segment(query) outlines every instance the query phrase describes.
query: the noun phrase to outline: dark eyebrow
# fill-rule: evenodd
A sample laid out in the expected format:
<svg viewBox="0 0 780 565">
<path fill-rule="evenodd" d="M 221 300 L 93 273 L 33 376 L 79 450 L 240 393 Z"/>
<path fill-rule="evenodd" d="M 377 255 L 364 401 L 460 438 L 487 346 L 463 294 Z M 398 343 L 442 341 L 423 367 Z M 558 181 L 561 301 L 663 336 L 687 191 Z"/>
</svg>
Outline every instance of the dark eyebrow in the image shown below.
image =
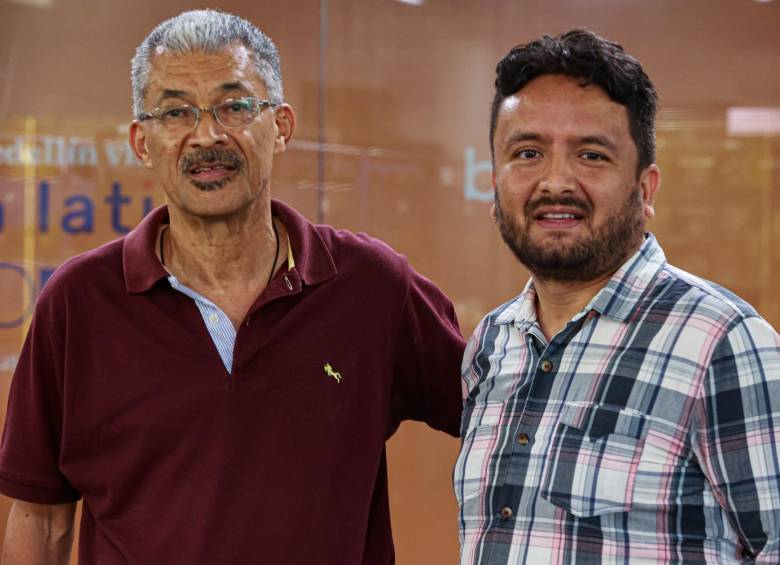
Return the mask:
<svg viewBox="0 0 780 565">
<path fill-rule="evenodd" d="M 165 88 L 158 99 L 158 104 L 164 100 L 171 98 L 177 98 L 184 99 L 188 94 L 186 91 L 170 89 L 166 89 Z"/>
<path fill-rule="evenodd" d="M 219 86 L 218 89 L 223 92 L 242 91 L 246 93 L 250 93 L 253 91 L 248 87 L 241 81 L 233 81 L 235 82 L 224 83 Z"/>
<path fill-rule="evenodd" d="M 616 144 L 606 137 L 598 135 L 592 135 L 590 136 L 584 136 L 577 139 L 576 142 L 579 145 L 586 144 L 590 144 L 599 145 L 606 148 L 612 152 L 617 153 L 618 151 Z"/>
<path fill-rule="evenodd" d="M 509 145 L 520 142 L 527 141 L 535 141 L 539 142 L 543 140 L 543 136 L 540 134 L 532 132 L 519 131 L 515 131 L 510 135 L 506 141 L 505 145 Z"/>
<path fill-rule="evenodd" d="M 233 81 L 235 82 L 224 83 L 217 87 L 218 90 L 224 93 L 237 91 L 241 91 L 247 93 L 251 93 L 251 90 L 245 84 L 240 81 Z M 158 106 L 164 100 L 173 98 L 186 99 L 189 94 L 187 91 L 172 89 L 164 89 L 158 99 L 157 104 Z"/>
<path fill-rule="evenodd" d="M 589 135 L 576 138 L 574 141 L 574 145 L 592 144 L 604 147 L 614 152 L 617 152 L 617 145 L 605 136 L 597 135 Z M 537 142 L 545 140 L 540 133 L 522 131 L 516 131 L 510 135 L 506 142 L 509 144 L 526 141 L 535 141 Z"/>
</svg>

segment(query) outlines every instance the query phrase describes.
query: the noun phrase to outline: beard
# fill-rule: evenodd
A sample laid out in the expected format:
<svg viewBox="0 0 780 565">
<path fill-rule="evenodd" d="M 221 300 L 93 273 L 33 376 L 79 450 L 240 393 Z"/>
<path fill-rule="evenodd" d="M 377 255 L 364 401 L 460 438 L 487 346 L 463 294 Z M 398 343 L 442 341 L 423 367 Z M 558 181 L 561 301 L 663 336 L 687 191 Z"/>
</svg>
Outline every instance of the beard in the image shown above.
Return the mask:
<svg viewBox="0 0 780 565">
<path fill-rule="evenodd" d="M 202 149 L 186 155 L 182 159 L 180 165 L 180 172 L 186 176 L 192 185 L 202 191 L 207 192 L 217 190 L 223 187 L 234 180 L 237 175 L 244 169 L 245 164 L 242 158 L 233 151 L 228 149 L 220 148 L 215 148 L 211 149 Z M 219 163 L 228 167 L 232 170 L 233 174 L 222 179 L 211 181 L 203 181 L 190 177 L 189 172 L 193 166 L 199 163 L 209 164 L 212 163 Z"/>
<path fill-rule="evenodd" d="M 521 263 L 530 270 L 535 279 L 563 282 L 588 282 L 615 272 L 628 257 L 642 242 L 644 230 L 644 222 L 640 189 L 638 183 L 632 190 L 620 210 L 607 219 L 602 227 L 591 230 L 587 236 L 571 241 L 571 236 L 563 231 L 554 233 L 543 242 L 534 240 L 529 232 L 535 219 L 533 213 L 538 207 L 557 205 L 577 208 L 583 212 L 583 221 L 589 222 L 592 215 L 593 207 L 590 202 L 569 197 L 555 198 L 546 196 L 527 202 L 523 211 L 525 218 L 524 227 L 519 227 L 512 217 L 504 214 L 497 191 L 495 197 L 496 218 L 502 238 Z"/>
</svg>

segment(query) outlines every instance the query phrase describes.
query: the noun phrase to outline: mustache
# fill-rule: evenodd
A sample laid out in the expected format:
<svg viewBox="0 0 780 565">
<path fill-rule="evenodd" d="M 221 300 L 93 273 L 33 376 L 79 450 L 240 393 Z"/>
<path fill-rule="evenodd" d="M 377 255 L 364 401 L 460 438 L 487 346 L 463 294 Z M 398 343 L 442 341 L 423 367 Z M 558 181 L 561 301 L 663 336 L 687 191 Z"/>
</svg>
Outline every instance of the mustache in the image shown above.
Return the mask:
<svg viewBox="0 0 780 565">
<path fill-rule="evenodd" d="M 593 208 L 591 203 L 586 200 L 577 199 L 571 196 L 567 196 L 556 198 L 548 196 L 542 196 L 534 200 L 527 202 L 525 208 L 525 212 L 527 216 L 533 215 L 539 209 L 545 206 L 563 206 L 573 208 L 583 212 L 584 215 L 589 215 Z"/>
<path fill-rule="evenodd" d="M 181 160 L 180 167 L 180 171 L 185 174 L 198 164 L 206 164 L 219 163 L 223 165 L 228 166 L 236 170 L 236 172 L 242 171 L 245 165 L 244 161 L 240 156 L 230 149 L 216 148 L 206 149 L 197 150 L 184 156 Z"/>
</svg>

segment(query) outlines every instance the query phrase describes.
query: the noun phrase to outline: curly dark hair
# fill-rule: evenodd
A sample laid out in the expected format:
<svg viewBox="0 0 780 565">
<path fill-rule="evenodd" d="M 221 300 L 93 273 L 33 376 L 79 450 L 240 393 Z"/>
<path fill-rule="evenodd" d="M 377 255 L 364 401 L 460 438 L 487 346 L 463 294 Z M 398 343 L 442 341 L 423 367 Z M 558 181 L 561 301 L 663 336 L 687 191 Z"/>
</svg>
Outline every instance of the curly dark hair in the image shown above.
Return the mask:
<svg viewBox="0 0 780 565">
<path fill-rule="evenodd" d="M 604 90 L 613 101 L 626 107 L 628 112 L 630 134 L 637 148 L 638 156 L 637 175 L 655 161 L 655 120 L 658 98 L 655 88 L 639 62 L 625 52 L 621 45 L 607 40 L 587 30 L 575 29 L 554 37 L 546 35 L 529 43 L 513 47 L 496 67 L 495 94 L 491 108 L 490 139 L 491 154 L 494 155 L 493 139 L 499 110 L 504 99 L 516 93 L 534 79 L 542 75 L 559 74 L 581 79 L 582 86 L 593 84 Z"/>
</svg>

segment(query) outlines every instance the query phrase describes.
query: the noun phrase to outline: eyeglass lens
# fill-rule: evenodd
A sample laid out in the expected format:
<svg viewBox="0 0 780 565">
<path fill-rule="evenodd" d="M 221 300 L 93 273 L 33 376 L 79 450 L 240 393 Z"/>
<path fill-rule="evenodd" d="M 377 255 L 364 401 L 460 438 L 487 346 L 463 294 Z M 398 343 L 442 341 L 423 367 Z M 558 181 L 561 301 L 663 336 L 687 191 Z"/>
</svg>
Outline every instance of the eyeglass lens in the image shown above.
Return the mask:
<svg viewBox="0 0 780 565">
<path fill-rule="evenodd" d="M 239 127 L 247 125 L 252 122 L 257 115 L 260 106 L 256 100 L 251 98 L 225 101 L 213 107 L 212 111 L 218 122 L 225 127 Z M 198 121 L 200 110 L 192 106 L 183 105 L 160 110 L 159 118 L 164 126 L 171 129 L 187 129 L 194 128 Z"/>
</svg>

